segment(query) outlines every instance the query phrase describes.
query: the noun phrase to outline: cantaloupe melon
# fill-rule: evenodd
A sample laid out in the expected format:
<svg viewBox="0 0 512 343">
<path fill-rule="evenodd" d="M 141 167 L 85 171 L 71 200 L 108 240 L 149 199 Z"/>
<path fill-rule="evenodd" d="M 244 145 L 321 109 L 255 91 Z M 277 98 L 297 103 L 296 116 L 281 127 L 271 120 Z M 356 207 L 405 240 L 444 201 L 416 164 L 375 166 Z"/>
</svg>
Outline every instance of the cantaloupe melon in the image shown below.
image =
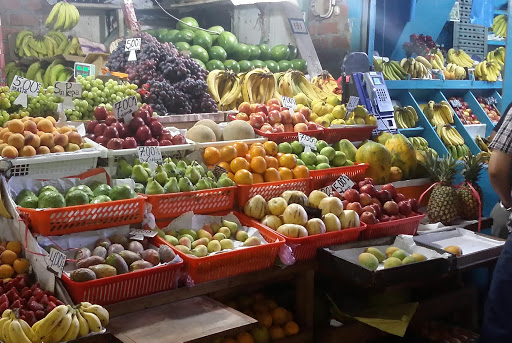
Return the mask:
<svg viewBox="0 0 512 343">
<path fill-rule="evenodd" d="M 208 127 L 214 132 L 216 137 L 216 141 L 220 141 L 222 136 L 221 130 L 220 129 L 217 123 L 210 119 L 202 119 L 204 120 L 200 120 L 193 125 L 196 126 L 202 125 Z"/>
<path fill-rule="evenodd" d="M 229 122 L 226 126 L 223 131 L 223 140 L 226 141 L 234 140 L 251 139 L 255 138 L 254 130 L 251 125 L 247 122 L 243 120 L 236 120 Z"/>
<path fill-rule="evenodd" d="M 194 126 L 188 130 L 185 136 L 189 139 L 195 142 L 199 143 L 210 142 L 214 142 L 216 141 L 216 137 L 214 132 L 208 127 L 203 125 L 197 125 L 199 126 Z"/>
</svg>

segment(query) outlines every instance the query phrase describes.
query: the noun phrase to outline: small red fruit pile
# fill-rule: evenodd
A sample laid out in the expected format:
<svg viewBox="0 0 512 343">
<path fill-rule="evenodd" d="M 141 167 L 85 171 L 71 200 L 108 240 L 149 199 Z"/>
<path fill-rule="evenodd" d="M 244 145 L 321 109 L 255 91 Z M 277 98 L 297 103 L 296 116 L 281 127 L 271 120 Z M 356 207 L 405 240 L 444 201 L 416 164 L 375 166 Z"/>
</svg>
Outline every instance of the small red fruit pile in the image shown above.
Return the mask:
<svg viewBox="0 0 512 343">
<path fill-rule="evenodd" d="M 491 121 L 495 123 L 499 121 L 501 117 L 498 110 L 497 109 L 494 105 L 488 103 L 488 101 L 483 97 L 477 97 L 477 100 L 480 105 L 490 119 Z"/>
<path fill-rule="evenodd" d="M 342 194 L 335 192 L 335 196 L 339 197 L 343 203 L 343 208 L 347 210 L 353 210 L 359 214 L 361 221 L 367 224 L 376 224 L 380 222 L 386 222 L 390 221 L 418 215 L 419 204 L 415 198 L 407 199 L 402 193 L 398 193 L 395 187 L 391 184 L 387 184 L 383 185 L 381 190 L 377 190 L 375 186 L 373 178 L 365 178 L 352 188 L 347 190 Z"/>
<path fill-rule="evenodd" d="M 88 122 L 86 129 L 87 135 L 86 137 L 107 148 L 115 150 L 122 149 L 131 149 L 140 146 L 165 146 L 182 144 L 186 144 L 186 140 L 184 136 L 180 134 L 173 135 L 169 130 L 165 130 L 163 126 L 153 114 L 153 110 L 150 105 L 144 104 L 135 112 L 132 119 L 129 124 L 125 124 L 123 119 L 119 120 L 115 117 L 112 111 L 108 111 L 104 106 L 97 107 L 94 111 L 95 120 Z"/>
<path fill-rule="evenodd" d="M 472 124 L 480 124 L 480 122 L 477 117 L 469 107 L 468 103 L 464 101 L 462 97 L 450 97 L 449 101 L 454 111 L 459 118 L 463 124 L 467 125 Z M 457 100 L 461 103 L 459 107 L 454 106 L 454 104 L 453 100 Z"/>
<path fill-rule="evenodd" d="M 42 290 L 37 282 L 30 287 L 27 285 L 29 284 L 28 277 L 20 275 L 13 279 L 0 285 L 0 313 L 2 313 L 8 309 L 19 309 L 20 318 L 26 321 L 31 326 L 37 321 L 42 319 L 57 306 L 64 304 L 56 298 L 52 292 Z"/>
<path fill-rule="evenodd" d="M 235 119 L 248 121 L 252 127 L 266 133 L 298 132 L 302 132 L 310 130 L 317 130 L 323 127 L 310 121 L 311 110 L 306 107 L 302 107 L 292 114 L 289 109 L 281 106 L 278 99 L 273 98 L 268 100 L 267 104 L 252 104 L 245 102 L 241 103 L 238 109 L 239 113 L 236 115 Z"/>
</svg>

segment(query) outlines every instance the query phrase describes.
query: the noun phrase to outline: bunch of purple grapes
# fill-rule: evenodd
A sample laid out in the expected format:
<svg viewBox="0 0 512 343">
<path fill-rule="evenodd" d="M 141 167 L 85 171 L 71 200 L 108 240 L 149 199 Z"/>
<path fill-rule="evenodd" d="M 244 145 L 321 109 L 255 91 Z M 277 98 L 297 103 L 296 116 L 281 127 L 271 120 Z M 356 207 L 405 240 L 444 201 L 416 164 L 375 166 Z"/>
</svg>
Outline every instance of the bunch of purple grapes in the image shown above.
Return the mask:
<svg viewBox="0 0 512 343">
<path fill-rule="evenodd" d="M 135 36 L 142 38 L 141 51 L 136 51 L 137 61 L 128 61 L 129 52 L 125 52 L 125 41 L 120 42 L 117 49 L 110 55 L 107 66 L 110 70 L 127 73 L 129 80 L 140 87 L 145 84 L 149 85 L 150 95 L 143 96 L 143 101 L 151 104 L 154 110 L 161 114 L 175 114 L 217 112 L 217 103 L 208 95 L 206 80 L 208 72 L 204 69 L 193 59 L 188 56 L 181 55 L 171 43 L 160 43 L 152 36 L 146 33 L 140 33 Z"/>
</svg>

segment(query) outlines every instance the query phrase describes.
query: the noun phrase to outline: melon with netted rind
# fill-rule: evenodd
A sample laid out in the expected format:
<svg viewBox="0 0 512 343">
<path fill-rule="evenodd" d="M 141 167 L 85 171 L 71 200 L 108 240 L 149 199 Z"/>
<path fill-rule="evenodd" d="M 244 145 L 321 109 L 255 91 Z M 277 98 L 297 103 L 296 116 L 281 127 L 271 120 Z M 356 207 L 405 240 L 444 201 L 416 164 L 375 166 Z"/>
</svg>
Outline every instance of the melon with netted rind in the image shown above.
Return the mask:
<svg viewBox="0 0 512 343">
<path fill-rule="evenodd" d="M 207 127 L 211 129 L 214 133 L 216 137 L 216 140 L 219 141 L 221 140 L 222 134 L 220 129 L 217 123 L 210 119 L 204 119 L 199 121 L 194 124 L 194 126 L 197 126 L 202 125 Z"/>
<path fill-rule="evenodd" d="M 213 130 L 206 126 L 202 125 L 197 125 L 199 126 L 194 126 L 188 130 L 186 134 L 186 138 L 198 143 L 211 142 L 215 142 L 216 140 L 216 136 Z"/>
<path fill-rule="evenodd" d="M 251 139 L 255 138 L 254 130 L 251 125 L 247 122 L 243 120 L 236 120 L 229 122 L 226 126 L 223 131 L 223 140 L 225 141 L 236 140 Z"/>
</svg>

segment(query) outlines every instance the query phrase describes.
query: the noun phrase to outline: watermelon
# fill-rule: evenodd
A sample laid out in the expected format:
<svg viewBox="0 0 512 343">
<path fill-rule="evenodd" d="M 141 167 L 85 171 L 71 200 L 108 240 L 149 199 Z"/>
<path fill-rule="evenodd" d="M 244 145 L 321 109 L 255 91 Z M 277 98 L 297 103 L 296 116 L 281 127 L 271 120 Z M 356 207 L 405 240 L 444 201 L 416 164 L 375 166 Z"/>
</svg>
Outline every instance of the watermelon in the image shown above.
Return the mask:
<svg viewBox="0 0 512 343">
<path fill-rule="evenodd" d="M 194 45 L 197 45 L 202 47 L 207 50 L 211 48 L 212 47 L 212 43 L 213 41 L 211 35 L 205 31 L 197 30 L 194 37 L 193 41 Z"/>
<path fill-rule="evenodd" d="M 206 70 L 207 69 L 205 64 L 200 60 L 198 59 L 194 59 L 202 68 Z"/>
<path fill-rule="evenodd" d="M 164 28 L 160 28 L 162 29 L 157 29 L 155 32 L 155 37 L 160 41 L 164 35 L 168 32 L 168 30 Z"/>
<path fill-rule="evenodd" d="M 190 44 L 193 42 L 193 39 L 195 35 L 191 30 L 181 30 L 175 34 L 174 39 L 175 42 L 186 42 Z"/>
<path fill-rule="evenodd" d="M 253 66 L 251 62 L 247 60 L 241 60 L 240 62 L 239 60 L 240 72 L 247 72 L 251 70 L 252 70 Z"/>
<path fill-rule="evenodd" d="M 229 55 L 234 59 L 239 61 L 244 60 L 248 60 L 250 56 L 250 50 L 249 46 L 243 43 L 239 43 L 235 48 L 234 52 Z"/>
<path fill-rule="evenodd" d="M 178 42 L 174 44 L 176 45 L 175 46 L 178 51 L 189 51 L 190 49 L 190 44 L 189 44 L 185 42 Z"/>
<path fill-rule="evenodd" d="M 193 31 L 194 31 L 196 30 L 194 29 L 199 27 L 197 20 L 191 17 L 185 17 L 181 19 L 181 22 L 178 22 L 176 25 L 176 29 L 180 30 L 184 30 L 187 29 Z"/>
<path fill-rule="evenodd" d="M 194 58 L 201 60 L 203 63 L 207 63 L 209 61 L 209 57 L 208 53 L 205 49 L 200 46 L 196 45 L 192 45 L 189 50 L 190 51 L 190 55 L 193 59 Z"/>
<path fill-rule="evenodd" d="M 168 30 L 166 34 L 162 36 L 161 41 L 162 42 L 174 42 L 174 39 L 176 35 L 179 31 L 174 29 L 172 30 Z"/>
<path fill-rule="evenodd" d="M 278 46 L 274 46 L 271 50 L 271 59 L 277 62 L 288 59 L 288 53 L 289 55 L 288 47 L 285 45 L 276 45 Z"/>
<path fill-rule="evenodd" d="M 206 69 L 209 71 L 220 69 L 224 70 L 225 68 L 225 67 L 222 61 L 216 60 L 212 59 L 214 60 L 210 60 L 206 65 Z"/>
<path fill-rule="evenodd" d="M 226 60 L 224 63 L 225 68 L 231 70 L 236 73 L 238 74 L 240 72 L 240 68 L 239 63 L 234 60 Z"/>
<path fill-rule="evenodd" d="M 266 44 L 261 44 L 258 46 L 260 50 L 260 54 L 259 59 L 262 60 L 267 60 L 271 59 L 271 51 L 270 47 Z"/>
<path fill-rule="evenodd" d="M 272 60 L 268 60 L 263 63 L 265 63 L 267 68 L 273 73 L 277 73 L 280 72 L 279 66 L 278 63 Z"/>
<path fill-rule="evenodd" d="M 257 60 L 259 57 L 261 53 L 260 49 L 255 45 L 249 45 L 250 53 L 249 59 L 252 60 Z"/>
<path fill-rule="evenodd" d="M 213 26 L 208 29 L 208 31 L 218 32 L 216 33 L 218 34 L 214 34 L 210 33 L 210 34 L 212 37 L 212 41 L 215 42 L 217 41 L 219 34 L 225 31 L 223 27 L 221 26 Z"/>
<path fill-rule="evenodd" d="M 291 61 L 292 69 L 298 70 L 303 72 L 303 73 L 307 72 L 307 64 L 305 60 L 301 59 L 295 59 Z"/>
<path fill-rule="evenodd" d="M 235 35 L 230 32 L 226 31 L 220 34 L 217 40 L 218 45 L 222 47 L 227 53 L 228 54 L 230 54 L 234 52 L 238 43 L 238 41 Z"/>
<path fill-rule="evenodd" d="M 291 60 L 296 59 L 298 52 L 297 47 L 296 47 L 293 45 L 289 44 L 287 48 L 288 48 L 288 60 Z"/>
<path fill-rule="evenodd" d="M 225 61 L 227 57 L 227 53 L 226 52 L 222 47 L 218 46 L 212 46 L 209 51 L 209 57 L 213 60 L 219 60 L 223 62 Z"/>
<path fill-rule="evenodd" d="M 265 68 L 266 66 L 266 65 L 263 61 L 259 60 L 252 60 L 251 62 L 255 69 L 256 68 Z"/>
<path fill-rule="evenodd" d="M 279 70 L 284 72 L 291 68 L 292 67 L 291 62 L 286 60 L 281 60 L 283 61 L 278 62 Z"/>
</svg>

